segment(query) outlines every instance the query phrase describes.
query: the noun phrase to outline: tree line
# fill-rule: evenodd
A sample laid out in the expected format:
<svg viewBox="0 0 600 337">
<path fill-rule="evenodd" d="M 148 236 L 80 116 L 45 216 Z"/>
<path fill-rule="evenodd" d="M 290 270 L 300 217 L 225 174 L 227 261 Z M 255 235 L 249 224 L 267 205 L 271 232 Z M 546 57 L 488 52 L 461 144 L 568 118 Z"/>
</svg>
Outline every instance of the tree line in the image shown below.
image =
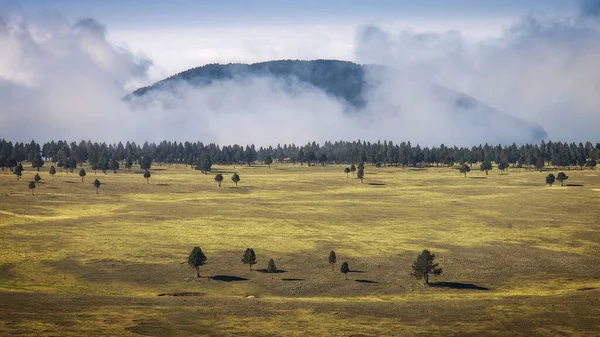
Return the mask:
<svg viewBox="0 0 600 337">
<path fill-rule="evenodd" d="M 369 163 L 376 166 L 388 165 L 405 167 L 442 166 L 452 166 L 456 164 L 496 163 L 499 169 L 504 170 L 510 166 L 542 169 L 546 164 L 567 168 L 578 167 L 582 170 L 584 166 L 594 168 L 600 155 L 600 143 L 575 143 L 543 141 L 539 144 L 526 144 L 519 146 L 513 144 L 508 146 L 487 144 L 469 147 L 445 146 L 423 147 L 406 142 L 396 144 L 390 141 L 377 142 L 355 141 L 325 142 L 322 146 L 314 142 L 301 146 L 290 144 L 256 148 L 253 144 L 244 146 L 238 145 L 221 146 L 211 143 L 206 145 L 201 142 L 176 142 L 163 141 L 158 144 L 145 142 L 141 145 L 131 142 L 112 144 L 83 141 L 78 142 L 52 141 L 41 145 L 33 141 L 26 143 L 14 143 L 0 138 L 0 168 L 13 170 L 18 164 L 26 161 L 39 171 L 46 161 L 52 161 L 59 169 L 71 172 L 88 161 L 93 170 L 110 171 L 116 172 L 123 167 L 128 170 L 137 164 L 141 170 L 147 170 L 153 165 L 185 164 L 193 167 L 205 173 L 210 172 L 212 164 L 241 165 L 252 165 L 257 161 L 270 165 L 273 161 L 313 165 L 317 163 Z"/>
</svg>

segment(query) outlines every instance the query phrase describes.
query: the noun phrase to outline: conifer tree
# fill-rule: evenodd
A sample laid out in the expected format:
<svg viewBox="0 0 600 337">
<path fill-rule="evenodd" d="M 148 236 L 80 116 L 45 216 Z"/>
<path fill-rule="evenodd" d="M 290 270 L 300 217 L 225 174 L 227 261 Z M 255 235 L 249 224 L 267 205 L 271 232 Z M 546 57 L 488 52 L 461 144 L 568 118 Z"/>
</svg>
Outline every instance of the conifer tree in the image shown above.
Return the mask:
<svg viewBox="0 0 600 337">
<path fill-rule="evenodd" d="M 459 170 L 460 170 L 460 172 L 464 174 L 464 177 L 466 177 L 468 172 L 470 172 L 470 166 L 465 163 L 463 164 L 462 164 Z"/>
<path fill-rule="evenodd" d="M 80 168 L 82 169 L 79 172 L 79 176 L 80 176 L 82 180 L 82 184 L 84 181 L 84 177 L 86 176 L 86 172 L 84 168 Z"/>
<path fill-rule="evenodd" d="M 101 184 L 99 180 L 97 179 L 96 178 L 93 184 L 96 188 L 96 194 L 98 194 L 98 191 Z"/>
<path fill-rule="evenodd" d="M 147 180 L 147 184 L 149 184 L 149 179 L 151 176 L 151 175 L 150 171 L 146 170 L 145 170 L 144 174 L 144 178 L 148 179 Z"/>
<path fill-rule="evenodd" d="M 329 255 L 328 260 L 329 264 L 331 265 L 332 271 L 334 271 L 335 265 L 335 264 L 337 261 L 336 253 L 332 250 Z"/>
<path fill-rule="evenodd" d="M 240 180 L 240 178 L 238 174 L 236 173 L 234 173 L 231 179 L 235 184 L 237 188 L 238 183 Z"/>
<path fill-rule="evenodd" d="M 252 265 L 257 264 L 256 257 L 254 250 L 251 248 L 247 248 L 241 260 L 242 263 L 250 265 L 249 266 L 250 270 L 252 270 Z"/>
<path fill-rule="evenodd" d="M 196 275 L 196 277 L 200 277 L 199 271 L 199 267 L 205 264 L 205 263 L 207 259 L 206 257 L 200 248 L 201 247 L 194 247 L 190 254 L 188 258 L 188 264 L 195 269 Z"/>
<path fill-rule="evenodd" d="M 442 274 L 442 268 L 439 268 L 438 264 L 434 262 L 436 256 L 426 249 L 420 254 L 419 254 L 415 262 L 413 263 L 412 268 L 413 271 L 412 274 L 415 278 L 419 279 L 423 278 L 424 282 L 424 285 L 429 285 L 429 278 L 430 274 L 437 275 Z"/>
<path fill-rule="evenodd" d="M 560 181 L 562 187 L 563 185 L 564 187 L 564 181 L 568 179 L 568 176 L 563 172 L 559 172 L 556 178 L 556 180 Z"/>
<path fill-rule="evenodd" d="M 277 271 L 277 269 L 273 259 L 271 258 L 268 263 L 267 272 L 271 274 L 273 280 L 274 276 L 274 272 L 275 274 Z"/>
<path fill-rule="evenodd" d="M 223 180 L 224 180 L 223 175 L 219 173 L 219 174 L 216 175 L 214 179 L 218 184 L 218 185 L 220 188 Z"/>
<path fill-rule="evenodd" d="M 34 195 L 34 190 L 36 187 L 36 186 L 35 182 L 31 181 L 30 180 L 28 188 L 31 189 L 32 195 L 33 197 Z"/>
<path fill-rule="evenodd" d="M 546 184 L 549 184 L 551 186 L 554 184 L 555 180 L 555 176 L 553 174 L 549 174 L 546 178 Z"/>
<path fill-rule="evenodd" d="M 52 177 L 54 181 L 54 177 L 56 173 L 56 170 L 54 166 L 51 166 L 49 170 L 49 173 Z"/>
<path fill-rule="evenodd" d="M 350 271 L 349 266 L 347 262 L 344 262 L 342 265 L 340 270 L 344 275 L 346 281 L 347 279 L 347 273 L 351 272 Z"/>
</svg>

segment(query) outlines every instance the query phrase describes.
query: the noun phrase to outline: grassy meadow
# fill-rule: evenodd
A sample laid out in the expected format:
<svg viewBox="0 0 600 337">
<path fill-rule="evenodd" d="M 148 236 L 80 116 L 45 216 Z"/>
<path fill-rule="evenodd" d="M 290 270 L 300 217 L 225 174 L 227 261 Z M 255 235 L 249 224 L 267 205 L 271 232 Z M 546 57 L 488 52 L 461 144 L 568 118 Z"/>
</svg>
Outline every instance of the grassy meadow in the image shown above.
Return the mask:
<svg viewBox="0 0 600 337">
<path fill-rule="evenodd" d="M 46 163 L 34 197 L 27 185 L 36 172 L 27 164 L 20 183 L 12 173 L 0 171 L 0 335 L 60 335 L 177 336 L 181 335 L 248 336 L 368 336 L 437 335 L 510 336 L 553 335 L 600 336 L 600 172 L 588 170 L 570 170 L 564 185 L 545 186 L 545 176 L 558 170 L 540 172 L 511 168 L 504 174 L 495 169 L 489 175 L 474 169 L 466 178 L 455 169 L 436 167 L 422 169 L 366 166 L 364 183 L 343 173 L 344 165 L 308 166 L 285 164 L 246 166 L 215 166 L 208 176 L 183 165 L 153 165 L 148 185 L 142 171 L 96 174 L 88 167 L 85 182 L 75 173 L 58 172 L 53 180 L 47 172 L 51 163 Z M 438 286 L 426 287 L 409 274 L 415 258 L 425 247 L 435 253 L 444 273 L 431 279 Z M 193 246 L 200 246 L 208 258 L 197 279 L 185 261 Z M 251 272 L 240 260 L 247 246 L 256 250 L 258 263 Z M 273 279 L 264 270 L 272 257 L 280 271 Z M 326 260 L 331 249 L 337 253 L 338 263 L 333 272 Z M 351 270 L 346 281 L 338 267 L 348 261 Z M 220 189 L 212 178 L 219 172 L 226 177 Z M 234 171 L 242 178 L 237 188 L 230 179 Z M 97 177 L 102 183 L 98 196 L 92 183 Z"/>
</svg>

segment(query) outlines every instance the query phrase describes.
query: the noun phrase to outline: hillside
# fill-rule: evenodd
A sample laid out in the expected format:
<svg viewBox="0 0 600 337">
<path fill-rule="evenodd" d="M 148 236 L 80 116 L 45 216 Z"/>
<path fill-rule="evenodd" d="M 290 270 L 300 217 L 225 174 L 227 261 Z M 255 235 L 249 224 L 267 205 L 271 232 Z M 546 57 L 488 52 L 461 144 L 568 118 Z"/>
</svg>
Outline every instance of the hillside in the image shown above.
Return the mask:
<svg viewBox="0 0 600 337">
<path fill-rule="evenodd" d="M 191 69 L 169 77 L 152 85 L 135 90 L 127 99 L 143 96 L 155 91 L 169 91 L 182 82 L 201 88 L 208 86 L 216 82 L 270 76 L 280 79 L 289 84 L 299 83 L 317 88 L 347 104 L 348 113 L 359 113 L 369 106 L 368 96 L 375 90 L 389 83 L 382 78 L 402 78 L 402 73 L 396 69 L 373 65 L 361 65 L 346 61 L 330 60 L 299 61 L 294 60 L 281 60 L 249 64 L 211 64 Z M 499 142 L 515 141 L 515 134 L 521 135 L 518 140 L 524 142 L 537 142 L 547 137 L 547 133 L 540 125 L 526 121 L 491 107 L 469 96 L 435 84 L 427 84 L 434 98 L 452 107 L 452 118 L 476 127 L 482 126 L 498 133 L 489 138 Z M 510 130 L 511 136 L 506 138 L 500 130 Z"/>
</svg>

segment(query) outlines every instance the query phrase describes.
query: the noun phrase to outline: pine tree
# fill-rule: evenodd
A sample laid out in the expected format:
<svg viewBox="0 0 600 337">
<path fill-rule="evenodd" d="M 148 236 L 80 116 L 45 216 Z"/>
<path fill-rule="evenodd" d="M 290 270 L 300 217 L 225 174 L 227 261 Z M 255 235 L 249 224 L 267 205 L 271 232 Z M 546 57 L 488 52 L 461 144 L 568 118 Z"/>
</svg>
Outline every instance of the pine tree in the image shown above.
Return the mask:
<svg viewBox="0 0 600 337">
<path fill-rule="evenodd" d="M 36 173 L 35 177 L 34 178 L 35 183 L 37 183 L 42 180 L 41 175 L 40 177 L 39 173 Z"/>
<path fill-rule="evenodd" d="M 145 170 L 144 174 L 144 178 L 148 179 L 147 180 L 147 184 L 149 184 L 149 179 L 151 176 L 151 175 L 150 171 L 146 170 Z"/>
<path fill-rule="evenodd" d="M 34 195 L 34 190 L 36 187 L 36 186 L 35 182 L 31 181 L 30 180 L 28 188 L 31 189 L 32 195 L 33 197 Z"/>
<path fill-rule="evenodd" d="M 424 285 L 429 285 L 429 278 L 430 274 L 437 275 L 442 274 L 442 268 L 438 268 L 438 264 L 434 263 L 435 255 L 431 253 L 426 249 L 420 254 L 419 254 L 415 262 L 413 263 L 412 268 L 413 271 L 412 274 L 415 278 L 419 279 L 424 278 Z"/>
<path fill-rule="evenodd" d="M 335 265 L 335 264 L 337 261 L 336 253 L 332 250 L 329 255 L 328 260 L 329 264 L 331 265 L 332 271 L 334 271 Z"/>
<path fill-rule="evenodd" d="M 99 180 L 97 179 L 96 178 L 93 184 L 96 188 L 96 194 L 98 194 L 98 191 L 101 184 Z"/>
<path fill-rule="evenodd" d="M 231 179 L 235 184 L 237 188 L 238 183 L 240 180 L 240 178 L 238 174 L 236 173 L 234 173 Z"/>
<path fill-rule="evenodd" d="M 195 269 L 196 275 L 196 277 L 200 277 L 199 271 L 199 267 L 205 264 L 205 263 L 207 259 L 206 257 L 200 248 L 201 247 L 194 247 L 190 254 L 188 258 L 188 264 Z"/>
<path fill-rule="evenodd" d="M 342 265 L 340 270 L 344 275 L 346 281 L 347 279 L 347 273 L 351 272 L 350 271 L 349 266 L 347 262 L 344 262 Z"/>
<path fill-rule="evenodd" d="M 257 264 L 256 257 L 254 250 L 251 248 L 247 248 L 242 258 L 241 262 L 249 265 L 250 270 L 252 270 L 252 265 Z"/>
<path fill-rule="evenodd" d="M 54 177 L 56 173 L 56 170 L 54 166 L 51 166 L 49 170 L 49 173 L 52 177 L 54 181 Z"/>
<path fill-rule="evenodd" d="M 219 187 L 221 187 L 221 184 L 224 179 L 222 173 L 221 175 L 220 173 L 216 175 L 214 179 L 218 184 Z"/>
<path fill-rule="evenodd" d="M 546 184 L 549 184 L 551 187 L 555 181 L 555 176 L 553 174 L 549 174 L 546 178 Z"/>
<path fill-rule="evenodd" d="M 481 171 L 485 171 L 486 175 L 488 175 L 488 171 L 493 169 L 493 167 L 490 161 L 488 160 L 484 160 L 480 166 L 480 169 Z"/>
<path fill-rule="evenodd" d="M 352 165 L 351 163 L 350 170 L 353 174 L 354 175 L 355 170 L 356 172 L 356 167 L 353 163 Z"/>
<path fill-rule="evenodd" d="M 273 259 L 271 258 L 268 263 L 267 272 L 271 274 L 273 280 L 274 276 L 274 272 L 275 274 L 277 271 L 277 269 Z"/>
<path fill-rule="evenodd" d="M 464 174 L 464 177 L 466 177 L 468 172 L 470 172 L 470 166 L 465 163 L 461 165 L 460 170 L 459 168 L 460 173 Z"/>
<path fill-rule="evenodd" d="M 360 182 L 363 183 L 364 173 L 364 166 L 363 162 L 360 162 L 358 165 L 357 178 L 360 179 Z"/>
<path fill-rule="evenodd" d="M 82 184 L 84 181 L 84 177 L 86 176 L 86 172 L 84 168 L 80 168 L 82 169 L 79 172 L 79 176 L 80 176 L 82 180 Z"/>
<path fill-rule="evenodd" d="M 270 166 L 273 162 L 273 160 L 271 156 L 272 155 L 267 155 L 267 156 L 264 161 L 265 164 L 268 165 L 268 166 L 270 170 Z"/>
<path fill-rule="evenodd" d="M 564 187 L 564 181 L 568 179 L 568 176 L 563 172 L 559 172 L 556 178 L 556 180 L 560 181 L 562 187 L 563 185 Z"/>
<path fill-rule="evenodd" d="M 351 172 L 350 168 L 346 167 L 344 170 L 344 174 L 345 172 L 347 176 L 347 179 L 350 172 Z"/>
</svg>

